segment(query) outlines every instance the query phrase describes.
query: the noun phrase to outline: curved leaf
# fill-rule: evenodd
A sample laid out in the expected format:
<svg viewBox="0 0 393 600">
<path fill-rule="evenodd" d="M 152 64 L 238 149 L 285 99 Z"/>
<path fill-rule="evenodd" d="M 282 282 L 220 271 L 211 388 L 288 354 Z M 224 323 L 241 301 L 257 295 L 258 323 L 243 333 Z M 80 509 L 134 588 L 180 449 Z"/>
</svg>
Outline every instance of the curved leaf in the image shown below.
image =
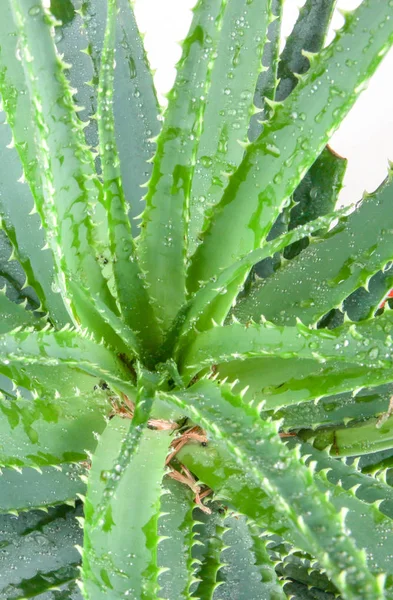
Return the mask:
<svg viewBox="0 0 393 600">
<path fill-rule="evenodd" d="M 383 598 L 381 583 L 372 576 L 366 565 L 364 553 L 355 548 L 352 540 L 344 532 L 342 518 L 325 496 L 317 488 L 310 471 L 299 462 L 296 454 L 283 449 L 284 447 L 278 436 L 274 425 L 260 419 L 256 408 L 243 404 L 240 398 L 231 394 L 230 390 L 225 386 L 218 387 L 213 382 L 205 380 L 194 385 L 188 392 L 162 395 L 168 401 L 178 406 L 191 418 L 215 437 L 222 441 L 232 456 L 257 485 L 265 490 L 274 504 L 311 548 L 314 556 L 319 560 L 341 592 L 348 598 Z"/>
<path fill-rule="evenodd" d="M 101 160 L 103 183 L 103 202 L 107 212 L 107 217 L 112 266 L 117 297 L 122 315 L 127 324 L 136 332 L 136 335 L 147 349 L 157 344 L 158 328 L 151 310 L 148 294 L 143 282 L 143 275 L 136 260 L 135 249 L 126 207 L 125 195 L 120 174 L 120 159 L 116 144 L 113 98 L 114 94 L 115 72 L 115 55 L 117 0 L 109 0 L 107 4 L 108 8 L 108 14 L 106 32 L 101 57 L 101 65 L 99 79 L 97 116 L 99 136 L 99 147 Z"/>
<path fill-rule="evenodd" d="M 1 4 L 0 33 L 1 42 L 0 57 L 0 91 L 5 112 L 0 115 L 0 206 L 0 213 L 3 217 L 2 224 L 12 245 L 19 261 L 22 266 L 29 285 L 33 287 L 44 310 L 49 312 L 53 323 L 60 327 L 68 323 L 70 319 L 61 297 L 55 288 L 55 269 L 52 251 L 44 248 L 46 242 L 39 216 L 35 213 L 33 196 L 27 184 L 23 181 L 24 177 L 28 180 L 35 194 L 41 194 L 41 186 L 39 178 L 36 147 L 32 125 L 32 113 L 29 94 L 26 88 L 23 69 L 16 56 L 15 28 L 8 1 Z M 6 113 L 8 124 L 3 122 Z"/>
<path fill-rule="evenodd" d="M 239 258 L 260 245 L 265 239 L 280 211 L 296 188 L 305 173 L 322 151 L 327 142 L 355 101 L 365 83 L 372 74 L 393 41 L 393 34 L 389 23 L 390 9 L 383 0 L 366 0 L 352 13 L 347 14 L 344 27 L 329 46 L 311 59 L 311 67 L 285 102 L 274 106 L 274 116 L 265 126 L 261 136 L 249 146 L 241 164 L 231 180 L 214 212 L 209 229 L 205 232 L 203 240 L 194 256 L 189 272 L 189 291 L 194 292 L 205 282 Z M 357 56 L 356 68 L 353 68 L 353 55 Z M 229 225 L 236 222 L 235 230 Z"/>
<path fill-rule="evenodd" d="M 156 147 L 152 139 L 159 133 L 160 125 L 158 118 L 160 111 L 148 62 L 131 4 L 128 0 L 117 0 L 118 10 L 116 24 L 116 68 L 114 74 L 114 94 L 113 99 L 114 121 L 114 130 L 120 161 L 121 178 L 125 196 L 128 206 L 128 213 L 134 236 L 138 234 L 137 218 L 143 209 L 143 188 L 151 174 L 150 160 Z M 92 118 L 96 113 L 97 103 L 97 89 L 107 14 L 106 2 L 92 0 L 82 3 L 79 19 L 77 14 L 71 25 L 69 23 L 61 29 L 62 39 L 56 44 L 65 57 L 66 62 L 74 65 L 70 72 L 71 84 L 77 89 L 76 102 L 86 109 L 79 114 L 87 123 L 86 136 L 89 144 L 94 147 L 98 145 L 97 121 Z M 101 225 L 100 234 L 104 240 L 105 232 Z M 81 36 L 80 31 L 83 27 L 86 38 Z M 81 53 L 87 46 L 87 54 Z"/>
<path fill-rule="evenodd" d="M 66 378 L 74 374 L 71 370 L 61 370 L 51 367 L 59 378 L 57 382 L 61 391 L 44 394 L 34 393 L 31 398 L 25 397 L 19 392 L 7 392 L 0 395 L 0 465 L 7 467 L 38 467 L 55 466 L 64 463 L 86 461 L 87 453 L 93 451 L 97 442 L 96 436 L 105 428 L 105 419 L 110 411 L 110 406 L 105 397 L 93 390 L 95 379 L 86 377 L 84 382 L 75 371 L 75 389 L 70 388 L 63 393 L 61 386 L 62 379 L 65 387 Z M 87 391 L 82 391 L 77 387 L 83 383 Z"/>
<path fill-rule="evenodd" d="M 161 572 L 158 581 L 160 585 L 159 597 L 168 600 L 175 598 L 190 598 L 190 590 L 194 583 L 196 576 L 197 560 L 193 557 L 195 546 L 199 543 L 194 528 L 198 522 L 194 516 L 195 505 L 192 492 L 188 487 L 168 477 L 164 477 L 163 484 L 163 494 L 161 498 L 161 513 L 158 523 L 158 533 L 161 539 L 158 549 L 158 561 Z"/>
<path fill-rule="evenodd" d="M 234 311 L 235 316 L 243 321 L 252 318 L 259 320 L 261 313 L 268 319 L 280 324 L 293 324 L 296 317 L 309 325 L 315 323 L 331 309 L 337 307 L 356 289 L 367 284 L 371 277 L 393 259 L 393 250 L 390 237 L 387 233 L 392 225 L 391 205 L 393 186 L 389 179 L 373 194 L 365 197 L 358 208 L 322 239 L 320 243 L 310 246 L 294 259 L 286 263 L 270 278 L 257 282 L 248 297 L 239 302 Z M 349 298 L 344 305 L 351 311 Z M 290 294 L 282 294 L 283 289 L 290 290 Z"/>
<path fill-rule="evenodd" d="M 331 330 L 322 329 L 314 330 L 298 322 L 295 327 L 278 326 L 266 321 L 258 325 L 254 323 L 245 326 L 236 322 L 231 325 L 221 327 L 217 326 L 198 334 L 193 342 L 185 351 L 179 364 L 179 370 L 189 376 L 210 365 L 245 358 L 271 356 L 286 358 L 315 359 L 322 362 L 333 361 L 356 364 L 360 366 L 391 367 L 392 357 L 389 349 L 393 344 L 390 333 L 393 326 L 393 311 L 387 311 L 378 318 L 362 322 L 356 326 L 350 323 Z"/>
<path fill-rule="evenodd" d="M 155 312 L 161 323 L 164 332 L 168 329 L 186 297 L 185 277 L 186 265 L 188 204 L 198 142 L 206 106 L 206 96 L 210 88 L 213 66 L 217 56 L 218 39 L 227 3 L 223 0 L 200 0 L 194 10 L 194 17 L 189 34 L 183 44 L 183 54 L 177 66 L 178 72 L 174 87 L 170 93 L 163 128 L 157 140 L 157 150 L 153 164 L 153 171 L 146 197 L 146 208 L 142 216 L 141 235 L 138 241 L 138 253 Z M 165 275 L 170 272 L 170 279 Z"/>
<path fill-rule="evenodd" d="M 81 478 L 86 475 L 86 468 L 79 464 L 66 464 L 62 468 L 44 467 L 38 471 L 31 468 L 26 468 L 19 471 L 12 469 L 4 469 L 0 477 L 0 512 L 16 514 L 23 511 L 39 509 L 44 510 L 53 505 L 66 504 L 73 506 L 77 497 L 85 493 L 86 487 Z"/>
<path fill-rule="evenodd" d="M 1 569 L 0 588 L 0 595 L 4 598 L 25 600 L 29 598 L 46 597 L 55 600 L 56 596 L 69 600 L 81 600 L 75 580 L 78 576 L 80 557 L 75 547 L 81 540 L 81 531 L 77 521 L 82 512 L 80 506 L 75 509 L 65 505 L 49 509 L 49 515 L 33 511 L 21 514 L 18 518 L 10 515 L 0 515 L 0 521 L 2 550 L 0 560 Z"/>
<path fill-rule="evenodd" d="M 392 585 L 393 581 L 390 560 L 390 539 L 392 527 L 392 521 L 379 511 L 372 503 L 377 499 L 377 506 L 385 492 L 376 485 L 373 493 L 374 479 L 360 474 L 340 462 L 337 466 L 337 476 L 343 476 L 344 487 L 330 483 L 330 474 L 326 477 L 326 469 L 331 469 L 332 479 L 336 484 L 334 464 L 326 464 L 327 455 L 314 450 L 310 460 L 304 456 L 310 468 L 317 471 L 314 478 L 319 490 L 326 493 L 338 513 L 345 512 L 346 525 L 350 530 L 358 548 L 366 548 L 369 567 L 376 577 L 384 571 L 389 572 L 385 593 L 387 598 L 393 597 Z M 307 551 L 315 560 L 315 554 L 309 544 L 300 538 L 300 532 L 293 528 L 286 515 L 281 512 L 277 504 L 272 504 L 267 489 L 260 486 L 250 477 L 244 473 L 243 469 L 225 447 L 224 442 L 210 442 L 207 448 L 191 443 L 183 447 L 177 456 L 187 467 L 205 483 L 215 490 L 217 498 L 256 521 L 265 531 L 278 535 L 291 544 L 296 552 L 300 547 Z M 361 477 L 364 485 L 364 491 L 360 483 Z M 331 463 L 337 459 L 330 458 Z"/>
<path fill-rule="evenodd" d="M 116 600 L 127 596 L 136 597 L 153 597 L 157 594 L 159 569 L 157 562 L 157 549 L 159 541 L 158 524 L 160 509 L 161 483 L 169 444 L 168 433 L 163 431 L 144 430 L 139 448 L 126 468 L 117 490 L 116 496 L 111 499 L 110 504 L 111 510 L 101 522 L 94 526 L 97 507 L 100 503 L 105 486 L 105 477 L 119 451 L 127 429 L 127 423 L 118 417 L 110 421 L 101 438 L 92 463 L 85 506 L 84 541 L 82 576 L 85 597 L 94 600 Z"/>
<path fill-rule="evenodd" d="M 191 257 L 200 241 L 200 233 L 208 221 L 211 208 L 218 203 L 227 184 L 229 175 L 234 172 L 241 162 L 244 151 L 242 145 L 248 141 L 247 134 L 249 127 L 250 118 L 254 111 L 253 96 L 259 72 L 262 68 L 261 61 L 269 22 L 274 18 L 269 0 L 255 0 L 249 3 L 229 2 L 222 20 L 219 43 L 217 45 L 217 54 L 211 76 L 211 84 L 206 96 L 206 107 L 203 114 L 203 125 L 201 129 L 195 161 L 195 170 L 193 175 L 189 205 L 188 243 L 187 254 Z"/>
<path fill-rule="evenodd" d="M 33 0 L 12 0 L 10 4 L 15 23 L 13 28 L 10 22 L 10 32 L 19 34 L 11 36 L 16 51 L 18 42 L 26 81 L 25 86 L 30 97 L 38 163 L 34 172 L 24 170 L 33 194 L 36 208 L 47 231 L 47 241 L 54 254 L 57 270 L 56 284 L 66 299 L 67 288 L 63 273 L 68 270 L 104 299 L 108 305 L 117 310 L 101 272 L 91 241 L 92 227 L 89 214 L 100 200 L 100 184 L 95 174 L 93 154 L 86 145 L 82 124 L 77 116 L 71 90 L 65 75 L 64 65 L 58 55 L 51 34 L 49 13 Z M 13 66 L 7 63 L 12 52 L 8 52 L 0 57 L 8 73 Z M 6 105 L 5 110 L 13 118 L 12 106 Z M 8 9 L 4 9 L 2 15 L 9 20 Z M 36 181 L 41 180 L 38 187 Z M 6 81 L 5 86 L 11 85 Z"/>
</svg>

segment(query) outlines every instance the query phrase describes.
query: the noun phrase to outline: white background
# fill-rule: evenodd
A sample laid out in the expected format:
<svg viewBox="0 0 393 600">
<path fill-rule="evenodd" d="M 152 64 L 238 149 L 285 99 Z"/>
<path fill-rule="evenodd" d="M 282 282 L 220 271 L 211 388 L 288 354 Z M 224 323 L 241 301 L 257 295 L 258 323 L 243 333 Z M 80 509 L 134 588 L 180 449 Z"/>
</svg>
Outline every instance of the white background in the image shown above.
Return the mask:
<svg viewBox="0 0 393 600">
<path fill-rule="evenodd" d="M 331 146 L 341 155 L 349 159 L 344 188 L 340 198 L 342 202 L 354 202 L 360 198 L 364 190 L 373 191 L 386 176 L 389 157 L 393 162 L 393 51 L 390 51 L 371 80 L 367 90 L 363 92 L 358 101 L 332 139 Z M 180 56 L 181 50 L 179 43 L 186 35 L 192 17 L 191 10 L 196 0 L 134 0 L 135 12 L 140 29 L 145 35 L 145 44 L 152 69 L 155 70 L 155 82 L 161 103 L 165 104 L 164 94 L 171 88 L 176 73 L 174 65 Z M 283 45 L 286 37 L 290 32 L 297 17 L 299 7 L 304 4 L 304 0 L 285 0 L 283 24 Z M 338 0 L 337 7 L 348 11 L 360 4 L 360 0 Z M 338 29 L 343 22 L 343 18 L 336 9 L 328 42 L 334 37 L 334 29 Z"/>
</svg>

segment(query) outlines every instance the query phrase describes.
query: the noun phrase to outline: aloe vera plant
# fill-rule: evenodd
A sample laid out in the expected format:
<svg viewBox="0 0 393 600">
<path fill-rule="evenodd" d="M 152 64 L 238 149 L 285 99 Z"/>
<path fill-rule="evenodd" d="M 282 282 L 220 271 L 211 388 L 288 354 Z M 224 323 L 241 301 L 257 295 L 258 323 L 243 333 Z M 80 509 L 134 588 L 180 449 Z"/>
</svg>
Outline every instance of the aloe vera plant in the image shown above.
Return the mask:
<svg viewBox="0 0 393 600">
<path fill-rule="evenodd" d="M 392 348 L 393 314 L 386 299 L 393 284 L 393 189 L 390 175 L 376 191 L 336 209 L 347 162 L 326 145 L 393 43 L 393 1 L 363 0 L 326 47 L 325 37 L 335 6 L 334 0 L 307 0 L 281 54 L 279 50 L 283 0 L 198 0 L 165 112 L 161 114 L 130 0 L 2 0 L 0 7 L 0 284 L 0 467 L 1 555 L 0 598 L 139 599 L 261 600 L 328 598 L 378 600 L 393 598 L 393 399 Z"/>
</svg>

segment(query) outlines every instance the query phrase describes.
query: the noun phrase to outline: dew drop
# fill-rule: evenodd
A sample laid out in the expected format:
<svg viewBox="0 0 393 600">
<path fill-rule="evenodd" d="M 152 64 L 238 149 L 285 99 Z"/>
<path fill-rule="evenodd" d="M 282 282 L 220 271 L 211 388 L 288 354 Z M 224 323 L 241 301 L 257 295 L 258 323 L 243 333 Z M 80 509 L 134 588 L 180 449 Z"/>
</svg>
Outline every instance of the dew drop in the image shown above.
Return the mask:
<svg viewBox="0 0 393 600">
<path fill-rule="evenodd" d="M 28 12 L 29 15 L 34 17 L 35 16 L 39 15 L 41 12 L 41 7 L 37 5 L 31 7 Z"/>
<path fill-rule="evenodd" d="M 373 360 L 377 359 L 379 355 L 379 351 L 377 347 L 371 348 L 368 352 L 367 356 L 372 360 Z"/>
</svg>

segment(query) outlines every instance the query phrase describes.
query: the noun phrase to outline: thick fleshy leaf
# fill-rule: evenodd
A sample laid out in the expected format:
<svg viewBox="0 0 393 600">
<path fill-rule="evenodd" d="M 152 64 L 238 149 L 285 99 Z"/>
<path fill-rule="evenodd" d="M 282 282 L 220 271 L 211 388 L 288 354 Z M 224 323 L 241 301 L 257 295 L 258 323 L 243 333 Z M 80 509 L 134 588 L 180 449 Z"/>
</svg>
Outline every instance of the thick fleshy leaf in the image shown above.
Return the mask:
<svg viewBox="0 0 393 600">
<path fill-rule="evenodd" d="M 319 474 L 313 476 L 320 491 L 329 492 L 329 498 L 338 512 L 343 511 L 346 515 L 346 523 L 358 548 L 366 548 L 369 567 L 376 576 L 386 569 L 389 574 L 387 586 L 391 588 L 393 581 L 389 546 L 390 532 L 393 526 L 391 519 L 380 512 L 372 502 L 382 502 L 386 494 L 390 499 L 391 493 L 385 483 L 380 485 L 371 478 L 362 474 L 340 462 L 337 465 L 337 474 L 333 459 L 316 450 L 307 453 L 306 445 L 302 454 L 312 454 L 306 463 Z M 212 442 L 207 449 L 192 443 L 181 450 L 178 457 L 188 468 L 204 482 L 215 490 L 218 498 L 255 520 L 268 532 L 281 536 L 293 545 L 295 549 L 302 548 L 315 557 L 311 547 L 299 538 L 300 532 L 293 529 L 287 517 L 281 513 L 277 505 L 273 505 L 268 497 L 267 489 L 257 485 L 243 470 L 226 449 L 222 442 Z M 345 482 L 342 488 L 337 480 L 340 475 Z M 392 590 L 386 593 L 387 598 L 393 597 Z M 326 476 L 326 470 L 331 470 L 331 475 Z M 391 509 L 390 503 L 387 510 Z"/>
<path fill-rule="evenodd" d="M 303 51 L 314 53 L 319 51 L 323 46 L 328 28 L 336 2 L 336 0 L 307 0 L 304 5 L 300 10 L 298 18 L 291 33 L 288 37 L 278 65 L 278 75 L 279 81 L 274 100 L 282 101 L 291 93 L 298 83 L 298 79 L 295 74 L 301 75 L 308 71 L 310 65 L 309 60 L 304 54 Z"/>
<path fill-rule="evenodd" d="M 173 337 L 178 335 L 177 348 L 187 345 L 195 334 L 194 330 L 203 331 L 212 327 L 213 323 L 222 324 L 226 317 L 242 286 L 242 278 L 238 276 L 245 270 L 249 271 L 255 264 L 266 257 L 272 256 L 278 251 L 282 250 L 287 246 L 317 231 L 321 228 L 327 228 L 335 221 L 345 215 L 350 208 L 346 208 L 321 217 L 303 226 L 298 227 L 267 243 L 260 249 L 252 251 L 243 258 L 226 269 L 210 282 L 200 289 L 180 311 L 172 331 L 168 337 L 171 342 Z"/>
<path fill-rule="evenodd" d="M 97 442 L 97 435 L 105 428 L 105 420 L 111 410 L 107 398 L 100 391 L 92 389 L 98 382 L 92 378 L 84 376 L 70 369 L 51 367 L 52 377 L 56 377 L 56 384 L 60 387 L 59 391 L 52 390 L 45 393 L 34 392 L 30 395 L 25 391 L 4 390 L 0 397 L 0 465 L 7 467 L 38 467 L 55 466 L 63 463 L 84 461 L 87 457 L 87 452 L 93 452 Z M 41 368 L 38 375 L 44 375 Z M 70 384 L 67 378 L 71 378 Z"/>
<path fill-rule="evenodd" d="M 158 581 L 159 569 L 157 561 L 157 549 L 159 541 L 158 524 L 160 509 L 161 484 L 164 471 L 164 466 L 169 444 L 168 432 L 145 429 L 139 447 L 126 468 L 115 495 L 110 502 L 111 512 L 94 527 L 97 506 L 101 503 L 106 481 L 106 472 L 112 468 L 113 463 L 120 449 L 128 428 L 127 422 L 119 418 L 115 418 L 110 421 L 101 438 L 92 463 L 85 506 L 84 541 L 82 577 L 85 597 L 92 600 L 115 600 L 126 597 L 155 597 L 158 589 Z"/>
<path fill-rule="evenodd" d="M 50 506 L 62 504 L 74 505 L 77 497 L 81 494 L 85 494 L 86 487 L 81 478 L 86 476 L 86 468 L 79 463 L 65 465 L 61 468 L 43 467 L 39 470 L 28 468 L 17 471 L 13 469 L 4 469 L 0 477 L 0 512 L 17 514 L 17 513 L 35 509 L 47 510 Z"/>
<path fill-rule="evenodd" d="M 26 307 L 30 310 L 40 310 L 40 301 L 35 292 L 27 283 L 27 277 L 20 263 L 15 257 L 15 252 L 14 247 L 11 242 L 4 229 L 0 229 L 0 286 L 3 290 L 5 286 L 7 297 L 13 302 L 19 304 L 27 301 Z M 2 224 L 0 219 L 0 227 L 4 226 L 4 221 Z"/>
<path fill-rule="evenodd" d="M 206 366 L 244 358 L 271 356 L 286 358 L 315 359 L 322 362 L 331 361 L 339 361 L 358 365 L 391 368 L 392 360 L 390 349 L 392 343 L 390 334 L 393 326 L 393 311 L 387 311 L 376 319 L 362 322 L 357 325 L 350 323 L 331 330 L 322 329 L 314 330 L 299 322 L 295 327 L 278 326 L 266 321 L 258 325 L 254 323 L 245 326 L 239 323 L 221 327 L 217 326 L 197 335 L 195 340 L 183 354 L 180 363 L 180 372 L 193 375 Z"/>
<path fill-rule="evenodd" d="M 342 426 L 325 428 L 321 428 L 316 431 L 301 430 L 298 435 L 306 441 L 311 441 L 315 447 L 321 450 L 328 449 L 333 456 L 354 456 L 371 453 L 391 448 L 393 437 L 393 418 L 388 411 L 379 417 L 373 417 L 368 419 L 362 423 L 355 423 L 347 427 Z"/>
<path fill-rule="evenodd" d="M 103 183 L 103 201 L 107 214 L 110 254 L 117 299 L 125 322 L 136 332 L 136 336 L 146 349 L 156 346 L 159 337 L 158 326 L 153 315 L 144 281 L 144 277 L 135 256 L 135 246 L 127 213 L 127 208 L 120 170 L 120 159 L 116 144 L 114 108 L 115 59 L 117 1 L 109 0 L 106 32 L 101 57 L 101 65 L 99 78 L 97 117 L 98 121 L 99 143 Z M 156 325 L 157 332 L 153 332 Z"/>
<path fill-rule="evenodd" d="M 18 330 L 0 335 L 0 357 L 2 361 L 0 370 L 7 375 L 8 366 L 23 369 L 23 365 L 68 366 L 111 381 L 130 381 L 131 373 L 124 363 L 111 351 L 102 344 L 98 344 L 85 334 L 74 331 L 66 330 L 59 331 L 51 330 L 36 331 L 31 329 L 26 329 L 22 331 Z"/>
<path fill-rule="evenodd" d="M 240 164 L 244 151 L 242 145 L 248 141 L 247 135 L 249 127 L 250 118 L 254 111 L 253 96 L 259 72 L 262 67 L 261 60 L 266 38 L 268 24 L 274 17 L 269 2 L 265 0 L 254 0 L 250 2 L 229 2 L 222 21 L 220 39 L 217 48 L 217 54 L 211 76 L 211 85 L 206 96 L 206 106 L 203 116 L 203 126 L 201 130 L 195 159 L 196 163 L 192 183 L 189 206 L 188 247 L 188 256 L 192 255 L 200 241 L 200 234 L 203 228 L 205 218 L 219 201 L 228 182 L 228 178 Z"/>
<path fill-rule="evenodd" d="M 97 342 L 104 340 L 107 345 L 118 351 L 126 356 L 127 354 L 137 355 L 140 350 L 137 339 L 135 334 L 121 318 L 116 314 L 97 296 L 92 295 L 88 290 L 74 280 L 68 283 L 74 305 L 77 306 L 78 315 L 83 324 L 93 335 Z"/>
<path fill-rule="evenodd" d="M 174 87 L 170 93 L 163 128 L 157 140 L 157 150 L 153 164 L 153 171 L 146 197 L 146 208 L 142 216 L 142 230 L 138 242 L 138 252 L 155 311 L 164 331 L 168 329 L 186 297 L 185 277 L 186 273 L 187 229 L 188 207 L 198 145 L 214 63 L 217 58 L 217 51 L 220 32 L 227 6 L 223 0 L 201 0 L 194 9 L 194 16 L 190 31 L 183 43 L 183 54 L 177 66 L 178 72 Z"/>
<path fill-rule="evenodd" d="M 295 452 L 283 450 L 284 446 L 277 435 L 276 427 L 272 423 L 261 420 L 256 408 L 244 404 L 240 398 L 233 395 L 228 387 L 215 385 L 212 381 L 205 380 L 197 383 L 188 392 L 163 395 L 167 400 L 182 408 L 187 415 L 217 439 L 223 442 L 231 455 L 250 477 L 269 495 L 270 499 L 292 526 L 312 549 L 313 555 L 318 559 L 341 592 L 348 598 L 363 597 L 373 599 L 384 597 L 380 582 L 373 577 L 367 567 L 364 553 L 358 550 L 351 539 L 343 531 L 343 517 L 317 488 L 311 472 L 299 462 Z"/>
<path fill-rule="evenodd" d="M 308 0 L 301 9 L 298 18 L 292 31 L 287 40 L 278 65 L 278 80 L 271 95 L 263 86 L 268 86 L 271 78 L 269 72 L 261 74 L 260 79 L 262 86 L 262 93 L 265 89 L 268 98 L 272 100 L 283 101 L 292 91 L 298 83 L 298 79 L 295 74 L 304 74 L 308 69 L 310 65 L 308 58 L 302 52 L 319 52 L 322 47 L 336 0 Z M 325 209 L 324 203 L 315 202 L 321 190 L 316 190 L 313 185 L 314 175 L 322 172 L 325 149 L 306 174 L 293 195 L 293 201 L 300 202 L 296 209 L 297 213 L 302 213 L 303 207 L 308 213 L 308 193 L 313 190 L 312 196 L 314 207 L 317 203 L 321 209 Z M 272 239 L 285 232 L 289 222 L 290 207 L 285 207 L 278 217 L 269 233 L 267 239 Z M 280 264 L 280 255 L 266 259 L 254 268 L 260 277 L 265 277 L 272 274 Z M 265 101 L 264 117 L 267 121 L 272 111 Z M 261 124 L 250 139 L 254 141 L 261 129 Z M 314 218 L 319 215 L 316 210 L 313 210 Z M 306 240 L 298 243 L 297 246 L 306 244 Z M 322 195 L 329 194 L 324 189 Z M 332 206 L 335 200 L 332 194 Z M 255 125 L 258 115 L 254 119 Z M 322 158 L 322 165 L 318 164 Z M 271 26 L 275 26 L 275 21 Z M 277 39 L 277 44 L 281 41 Z"/>
<path fill-rule="evenodd" d="M 75 509 L 66 505 L 50 508 L 48 514 L 36 511 L 22 514 L 17 518 L 11 515 L 0 515 L 0 528 L 2 533 L 0 563 L 0 596 L 9 599 L 48 598 L 48 600 L 82 600 L 76 582 L 80 557 L 74 545 L 81 543 L 82 533 L 77 520 L 82 514 L 81 505 Z"/>
<path fill-rule="evenodd" d="M 16 88 L 19 92 L 30 94 L 31 114 L 36 142 L 36 165 L 34 170 L 28 170 L 25 156 L 21 155 L 25 176 L 32 190 L 37 211 L 47 232 L 46 237 L 55 259 L 57 272 L 55 283 L 66 299 L 67 289 L 64 272 L 69 271 L 117 310 L 101 272 L 92 243 L 92 230 L 90 214 L 100 200 L 100 183 L 95 175 L 93 154 L 86 145 L 81 121 L 77 117 L 70 87 L 65 75 L 65 67 L 57 53 L 51 33 L 49 12 L 32 0 L 19 0 L 5 3 L 1 13 L 9 28 L 9 39 L 14 48 L 1 55 L 2 67 L 11 78 L 15 61 L 14 56 L 18 45 L 21 63 L 17 63 L 18 72 L 23 68 L 26 83 Z M 11 103 L 4 106 L 8 121 L 16 121 L 15 112 Z M 13 86 L 13 80 L 6 77 L 1 88 L 6 90 Z M 10 5 L 15 26 L 11 21 L 8 4 Z M 25 142 L 21 134 L 19 144 Z"/>
<path fill-rule="evenodd" d="M 39 320 L 35 317 L 33 312 L 26 309 L 26 304 L 27 300 L 22 304 L 18 304 L 9 299 L 6 294 L 6 288 L 0 290 L 0 313 L 1 317 L 0 326 L 0 334 L 1 334 L 11 331 L 16 328 L 22 326 L 29 327 L 40 324 L 43 326 L 44 322 Z"/>
<path fill-rule="evenodd" d="M 211 222 L 195 255 L 189 273 L 189 291 L 194 292 L 204 282 L 251 250 L 259 246 L 266 237 L 279 213 L 294 191 L 308 169 L 312 165 L 359 95 L 365 83 L 372 74 L 393 42 L 393 34 L 389 23 L 390 9 L 384 0 L 365 0 L 353 13 L 347 14 L 345 24 L 332 43 L 318 55 L 312 56 L 311 67 L 284 103 L 275 105 L 273 118 L 266 124 L 260 137 L 250 145 L 239 168 L 232 177 L 220 203 L 214 211 Z M 237 222 L 236 230 L 229 225 Z M 357 62 L 353 66 L 353 58 L 356 54 Z"/>
<path fill-rule="evenodd" d="M 393 286 L 393 269 L 390 263 L 370 278 L 367 282 L 366 287 L 362 287 L 357 289 L 344 301 L 342 306 L 343 310 L 347 315 L 350 320 L 355 321 L 363 320 L 371 317 L 379 308 L 385 298 Z"/>
<path fill-rule="evenodd" d="M 198 522 L 194 512 L 195 506 L 192 491 L 184 485 L 166 476 L 163 481 L 163 493 L 161 497 L 161 513 L 158 524 L 158 531 L 161 541 L 158 547 L 158 560 L 161 571 L 158 581 L 160 586 L 159 597 L 168 600 L 173 598 L 186 599 L 190 598 L 190 590 L 193 585 L 196 575 L 197 561 L 194 557 L 195 546 L 199 543 L 194 529 Z"/>
<path fill-rule="evenodd" d="M 41 194 L 41 187 L 39 178 L 36 147 L 32 125 L 32 114 L 29 95 L 27 91 L 22 67 L 16 56 L 15 36 L 11 35 L 15 29 L 8 1 L 1 4 L 0 33 L 1 42 L 0 57 L 0 93 L 2 97 L 2 108 L 5 112 L 0 112 L 0 211 L 2 218 L 2 226 L 13 246 L 14 251 L 24 271 L 24 277 L 34 289 L 43 310 L 48 311 L 54 325 L 63 326 L 70 320 L 61 297 L 55 288 L 55 271 L 52 251 L 44 248 L 46 242 L 39 217 L 34 210 L 34 201 L 31 191 L 23 178 L 28 180 L 35 194 Z M 28 287 L 25 292 L 30 296 Z M 8 124 L 4 122 L 7 116 Z"/>
<path fill-rule="evenodd" d="M 283 265 L 272 277 L 257 282 L 247 297 L 240 301 L 235 310 L 236 317 L 243 321 L 252 318 L 259 320 L 261 314 L 276 323 L 293 324 L 297 317 L 307 324 L 315 323 L 331 309 L 341 305 L 347 296 L 361 286 L 366 285 L 370 278 L 393 259 L 393 248 L 390 237 L 387 233 L 391 226 L 391 203 L 393 195 L 393 185 L 389 179 L 375 193 L 365 197 L 359 207 L 341 223 L 324 237 L 322 241 L 307 248 L 299 256 Z M 290 294 L 282 294 L 283 289 L 290 290 Z"/>
<path fill-rule="evenodd" d="M 95 508 L 95 513 L 91 523 L 92 528 L 97 527 L 98 524 L 109 519 L 112 511 L 111 500 L 116 497 L 116 493 L 123 478 L 126 474 L 129 466 L 139 448 L 144 436 L 145 432 L 151 413 L 155 388 L 151 383 L 151 378 L 141 370 L 138 382 L 138 391 L 133 409 L 133 413 L 132 420 L 128 420 L 128 428 L 123 438 L 117 455 L 115 456 L 112 467 L 106 471 L 104 480 L 105 484 L 101 494 L 101 499 L 97 501 Z"/>
<path fill-rule="evenodd" d="M 138 233 L 136 217 L 141 213 L 143 207 L 142 198 L 144 192 L 141 186 L 147 182 L 151 174 L 151 166 L 148 162 L 153 155 L 155 146 L 152 140 L 159 132 L 160 124 L 158 117 L 160 112 L 154 88 L 152 76 L 130 2 L 126 0 L 117 0 L 118 10 L 116 28 L 116 67 L 114 75 L 114 90 L 113 105 L 115 125 L 114 129 L 120 160 L 121 179 L 128 208 L 128 212 L 134 236 Z M 88 3 L 73 0 L 74 5 L 81 9 L 71 22 L 61 28 L 61 40 L 57 41 L 57 46 L 67 62 L 75 66 L 70 73 L 71 84 L 77 89 L 76 103 L 86 109 L 78 115 L 87 122 L 91 119 L 86 130 L 87 142 L 94 147 L 98 145 L 97 121 L 90 118 L 95 115 L 97 106 L 97 91 L 96 84 L 98 83 L 107 12 L 106 2 L 95 0 Z M 100 228 L 101 236 L 106 233 Z M 80 52 L 87 48 L 87 54 Z M 61 17 L 56 11 L 56 18 Z"/>
<path fill-rule="evenodd" d="M 224 565 L 221 554 L 225 547 L 223 536 L 225 529 L 224 523 L 225 515 L 225 510 L 219 511 L 215 510 L 213 514 L 208 516 L 205 523 L 201 522 L 198 539 L 202 545 L 198 554 L 200 562 L 198 570 L 198 584 L 194 591 L 192 598 L 211 600 L 216 596 L 220 583 L 218 580 L 220 570 Z"/>
<path fill-rule="evenodd" d="M 273 564 L 270 560 L 263 541 L 259 536 L 256 528 L 250 530 L 245 517 L 235 514 L 228 515 L 224 522 L 223 542 L 224 548 L 221 554 L 221 559 L 224 563 L 218 574 L 218 580 L 220 584 L 214 596 L 218 600 L 231 600 L 235 597 L 239 600 L 259 600 L 263 598 L 272 598 L 276 600 L 283 600 L 287 598 L 278 581 Z"/>
<path fill-rule="evenodd" d="M 262 64 L 263 68 L 261 73 L 259 74 L 254 95 L 254 105 L 258 109 L 255 115 L 251 115 L 248 137 L 250 141 L 254 141 L 258 137 L 261 132 L 263 120 L 268 118 L 270 108 L 265 102 L 265 97 L 274 101 L 278 82 L 278 75 L 279 53 L 281 38 L 281 25 L 284 0 L 272 0 L 270 7 L 270 11 L 273 19 L 268 28 L 266 40 L 263 51 Z"/>
</svg>

